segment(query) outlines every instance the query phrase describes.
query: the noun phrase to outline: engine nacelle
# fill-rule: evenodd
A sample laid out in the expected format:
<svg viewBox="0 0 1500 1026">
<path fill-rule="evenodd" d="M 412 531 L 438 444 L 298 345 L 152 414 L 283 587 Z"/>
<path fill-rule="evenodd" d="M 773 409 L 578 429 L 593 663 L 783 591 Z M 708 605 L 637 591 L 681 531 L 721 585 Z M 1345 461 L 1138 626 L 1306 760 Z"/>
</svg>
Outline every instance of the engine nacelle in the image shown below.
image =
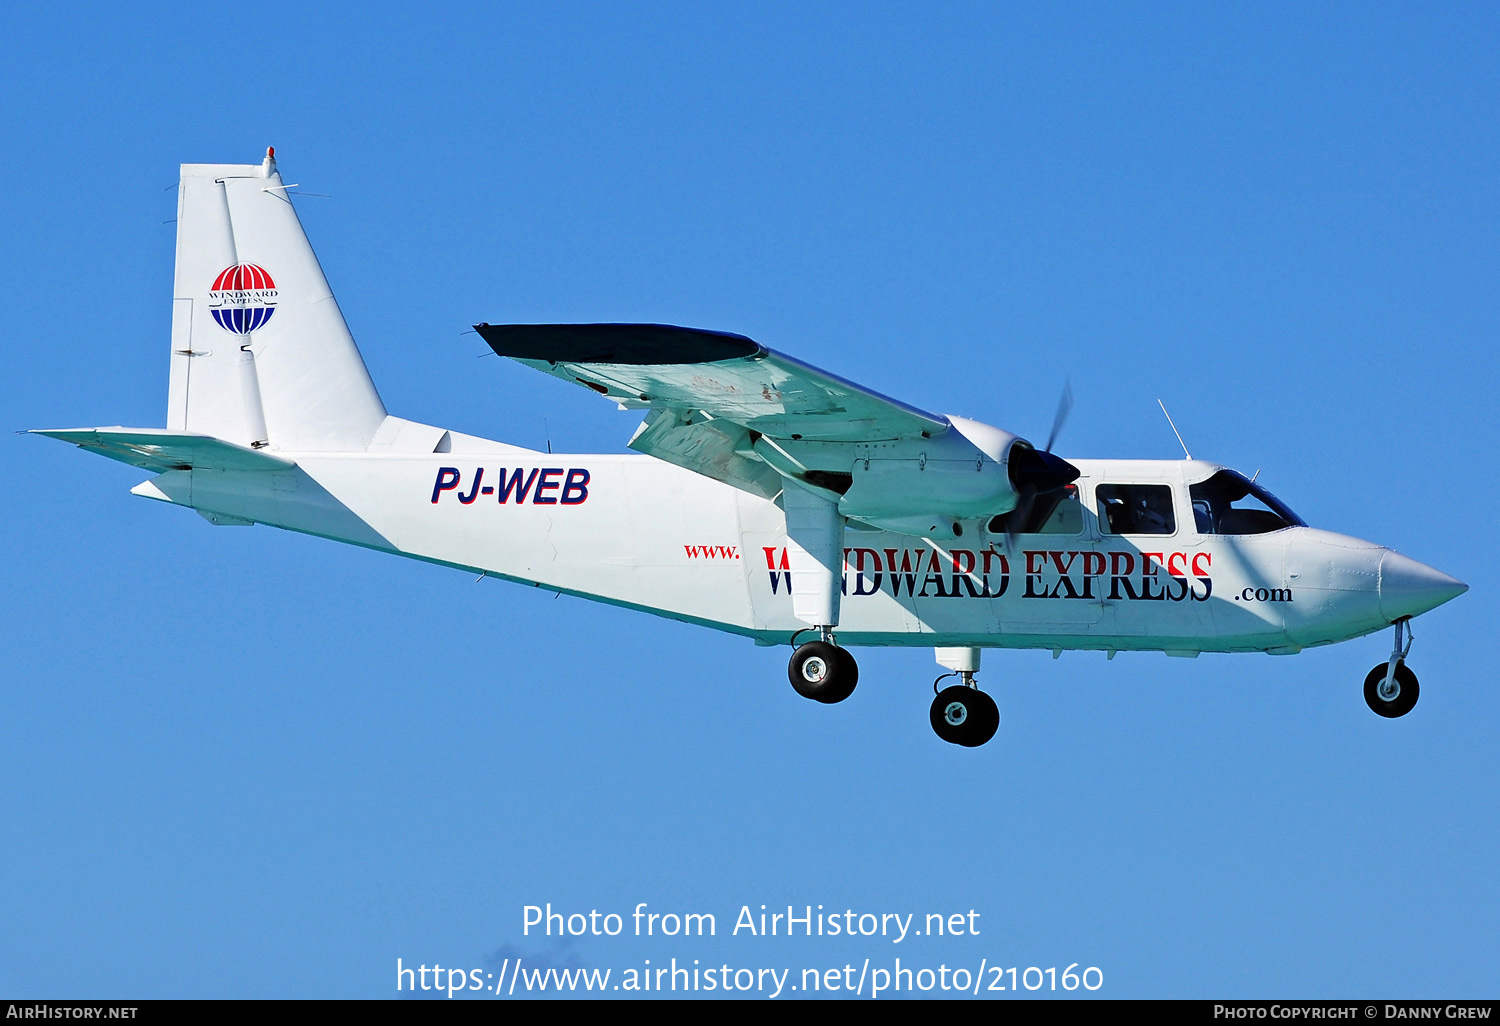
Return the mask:
<svg viewBox="0 0 1500 1026">
<path fill-rule="evenodd" d="M 852 482 L 841 498 L 838 510 L 845 516 L 866 521 L 937 515 L 958 519 L 994 516 L 1014 509 L 1019 493 L 1008 471 L 1009 455 L 1018 443 L 1029 450 L 1029 444 L 1007 432 L 962 418 L 948 417 L 952 428 L 930 439 L 912 439 L 854 444 L 853 451 Z"/>
<path fill-rule="evenodd" d="M 947 429 L 931 437 L 868 442 L 793 441 L 754 437 L 752 451 L 777 472 L 837 503 L 840 515 L 883 529 L 926 536 L 943 525 L 954 534 L 960 533 L 959 521 L 987 519 L 1029 504 L 1036 494 L 1068 483 L 1078 477 L 1078 469 L 1051 454 L 1036 451 L 1030 443 L 1010 433 L 978 422 L 950 416 Z"/>
</svg>

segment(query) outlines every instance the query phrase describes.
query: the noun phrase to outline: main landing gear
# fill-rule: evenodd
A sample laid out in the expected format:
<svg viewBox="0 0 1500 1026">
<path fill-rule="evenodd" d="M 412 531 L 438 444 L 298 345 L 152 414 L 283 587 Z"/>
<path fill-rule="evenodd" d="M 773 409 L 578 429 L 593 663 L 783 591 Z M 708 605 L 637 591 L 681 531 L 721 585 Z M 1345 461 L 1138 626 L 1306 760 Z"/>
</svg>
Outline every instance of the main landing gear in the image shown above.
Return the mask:
<svg viewBox="0 0 1500 1026">
<path fill-rule="evenodd" d="M 962 670 L 939 676 L 933 685 L 935 696 L 930 708 L 930 721 L 939 738 L 950 743 L 968 747 L 978 747 L 991 739 L 998 729 L 1001 715 L 995 702 L 986 692 L 978 690 L 973 671 Z M 943 679 L 957 675 L 961 682 L 939 690 L 938 685 Z"/>
<path fill-rule="evenodd" d="M 966 747 L 978 747 L 991 739 L 998 729 L 1001 716 L 995 701 L 987 694 L 979 690 L 975 680 L 980 664 L 981 651 L 976 647 L 937 647 L 934 652 L 937 662 L 951 672 L 938 676 L 933 685 L 935 697 L 930 707 L 930 721 L 935 732 L 943 741 Z M 939 685 L 943 680 L 955 676 L 960 682 L 939 690 Z"/>
<path fill-rule="evenodd" d="M 790 682 L 799 695 L 830 705 L 842 701 L 854 692 L 858 679 L 858 667 L 853 655 L 846 649 L 836 646 L 831 629 L 824 629 L 822 640 L 807 642 L 796 648 L 789 663 L 788 672 Z"/>
<path fill-rule="evenodd" d="M 1389 660 L 1372 668 L 1364 682 L 1364 697 L 1370 708 L 1379 715 L 1390 718 L 1403 716 L 1413 708 L 1419 697 L 1418 677 L 1404 664 L 1413 638 L 1408 620 L 1397 620 L 1395 624 L 1395 644 Z M 1403 628 L 1405 633 L 1405 640 L 1403 645 Z"/>
<path fill-rule="evenodd" d="M 994 699 L 978 689 L 975 679 L 979 661 L 979 650 L 975 648 L 938 648 L 938 662 L 951 670 L 934 681 L 935 697 L 930 708 L 930 722 L 938 737 L 947 742 L 966 747 L 978 747 L 989 741 L 999 728 L 1000 714 Z M 849 697 L 858 682 L 858 668 L 852 653 L 836 644 L 831 627 L 821 627 L 819 640 L 810 641 L 797 646 L 788 665 L 789 681 L 799 695 L 826 704 L 837 703 Z M 937 686 L 945 679 L 957 676 L 961 682 L 941 689 Z"/>
</svg>

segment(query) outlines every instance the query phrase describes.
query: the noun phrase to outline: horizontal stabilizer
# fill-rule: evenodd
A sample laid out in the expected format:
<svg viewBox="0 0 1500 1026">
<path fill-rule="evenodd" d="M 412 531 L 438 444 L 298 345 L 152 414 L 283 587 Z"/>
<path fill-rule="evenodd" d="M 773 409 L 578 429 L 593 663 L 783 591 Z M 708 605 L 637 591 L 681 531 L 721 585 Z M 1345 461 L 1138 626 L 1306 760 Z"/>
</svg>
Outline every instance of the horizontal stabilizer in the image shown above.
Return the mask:
<svg viewBox="0 0 1500 1026">
<path fill-rule="evenodd" d="M 282 471 L 295 466 L 293 461 L 207 435 L 165 429 L 107 427 L 82 429 L 36 430 L 30 432 L 73 443 L 86 450 L 153 472 L 194 469 L 225 471 Z"/>
</svg>

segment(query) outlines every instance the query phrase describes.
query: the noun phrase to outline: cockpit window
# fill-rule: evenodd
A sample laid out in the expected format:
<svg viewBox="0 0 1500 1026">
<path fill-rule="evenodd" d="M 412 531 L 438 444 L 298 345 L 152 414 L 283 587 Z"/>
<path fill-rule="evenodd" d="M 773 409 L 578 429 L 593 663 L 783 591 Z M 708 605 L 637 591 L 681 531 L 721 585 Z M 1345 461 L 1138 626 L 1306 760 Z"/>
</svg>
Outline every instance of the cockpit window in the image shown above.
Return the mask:
<svg viewBox="0 0 1500 1026">
<path fill-rule="evenodd" d="M 1176 531 L 1170 486 L 1164 485 L 1121 484 L 1102 484 L 1095 489 L 1100 519 L 1107 526 L 1110 533 L 1120 535 L 1142 534 L 1147 535 L 1171 535 Z"/>
<path fill-rule="evenodd" d="M 1292 526 L 1305 526 L 1304 522 L 1283 503 L 1268 491 L 1233 471 L 1225 469 L 1203 482 L 1190 486 L 1190 495 L 1197 529 L 1200 534 L 1241 535 L 1268 533 Z"/>
<path fill-rule="evenodd" d="M 1071 484 L 1044 492 L 1036 496 L 1029 515 L 1017 533 L 1030 534 L 1074 535 L 1083 532 L 1083 513 L 1076 485 Z M 993 517 L 987 528 L 991 534 L 1007 533 L 1015 511 Z"/>
</svg>

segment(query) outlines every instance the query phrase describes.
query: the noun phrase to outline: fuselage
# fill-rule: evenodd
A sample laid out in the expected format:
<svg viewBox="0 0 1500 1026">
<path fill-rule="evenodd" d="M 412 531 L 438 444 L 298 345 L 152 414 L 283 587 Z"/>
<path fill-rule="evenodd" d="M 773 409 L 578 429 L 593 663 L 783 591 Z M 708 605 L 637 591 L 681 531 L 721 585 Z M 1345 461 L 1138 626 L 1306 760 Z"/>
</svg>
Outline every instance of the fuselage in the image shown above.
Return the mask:
<svg viewBox="0 0 1500 1026">
<path fill-rule="evenodd" d="M 1163 651 L 1186 656 L 1208 651 L 1290 652 L 1360 636 L 1431 608 L 1465 590 L 1455 579 L 1373 543 L 1209 504 L 1203 491 L 1224 469 L 1201 461 L 1073 461 L 1082 474 L 1037 529 L 1008 537 L 999 524 L 981 519 L 951 525 L 938 537 L 919 537 L 847 525 L 838 640 L 845 645 L 900 645 Z M 446 451 L 332 454 L 281 452 L 298 467 L 274 472 L 169 471 L 136 492 L 198 509 L 221 522 L 252 521 L 340 540 L 645 611 L 781 645 L 808 625 L 792 615 L 791 582 L 799 571 L 780 504 L 646 456 L 549 454 L 455 434 Z M 1143 507 L 1136 520 L 1123 515 L 1128 504 Z"/>
</svg>

